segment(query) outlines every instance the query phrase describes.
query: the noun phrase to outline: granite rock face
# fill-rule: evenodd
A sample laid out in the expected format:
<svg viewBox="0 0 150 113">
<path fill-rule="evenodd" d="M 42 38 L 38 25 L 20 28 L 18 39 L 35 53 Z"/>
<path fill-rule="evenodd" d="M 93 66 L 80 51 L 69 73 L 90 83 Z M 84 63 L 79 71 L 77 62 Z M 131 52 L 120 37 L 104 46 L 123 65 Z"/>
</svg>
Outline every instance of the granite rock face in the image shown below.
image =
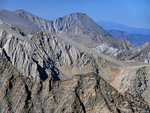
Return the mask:
<svg viewBox="0 0 150 113">
<path fill-rule="evenodd" d="M 54 82 L 53 79 L 49 79 L 49 78 L 45 81 L 41 81 L 40 78 L 35 78 L 22 76 L 19 72 L 15 70 L 11 64 L 3 60 L 0 60 L 0 112 L 3 113 L 7 112 L 10 113 L 12 112 L 17 113 L 43 113 L 69 113 L 73 112 L 78 113 L 78 112 L 83 113 L 118 113 L 122 112 L 126 113 L 139 112 L 147 113 L 150 112 L 150 109 L 146 101 L 145 102 L 141 96 L 135 96 L 129 93 L 121 94 L 106 82 L 106 81 L 96 74 L 92 73 L 81 75 L 75 75 L 72 79 L 64 81 L 60 81 Z"/>
</svg>

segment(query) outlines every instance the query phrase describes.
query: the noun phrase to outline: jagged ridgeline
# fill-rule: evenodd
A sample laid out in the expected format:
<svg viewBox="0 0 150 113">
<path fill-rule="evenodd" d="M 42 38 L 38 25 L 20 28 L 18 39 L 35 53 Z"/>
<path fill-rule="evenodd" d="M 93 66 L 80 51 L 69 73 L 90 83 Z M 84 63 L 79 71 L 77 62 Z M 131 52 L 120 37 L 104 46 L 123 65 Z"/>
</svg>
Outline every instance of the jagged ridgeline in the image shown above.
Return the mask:
<svg viewBox="0 0 150 113">
<path fill-rule="evenodd" d="M 89 112 L 96 113 L 118 113 L 123 112 L 128 113 L 137 112 L 150 113 L 150 100 L 149 96 L 150 92 L 150 65 L 138 61 L 146 62 L 142 54 L 149 55 L 149 44 L 138 49 L 134 47 L 131 42 L 125 39 L 118 39 L 114 38 L 85 14 L 81 13 L 75 13 L 53 20 L 47 20 L 40 18 L 22 10 L 11 11 L 1 10 L 0 13 L 0 85 L 0 112 L 21 113 L 66 113 L 70 112 L 81 113 Z M 108 56 L 112 56 L 122 60 L 133 60 L 124 62 L 110 57 Z M 147 48 L 143 53 L 141 52 L 142 48 Z M 124 56 L 123 54 L 127 55 L 128 57 Z"/>
</svg>

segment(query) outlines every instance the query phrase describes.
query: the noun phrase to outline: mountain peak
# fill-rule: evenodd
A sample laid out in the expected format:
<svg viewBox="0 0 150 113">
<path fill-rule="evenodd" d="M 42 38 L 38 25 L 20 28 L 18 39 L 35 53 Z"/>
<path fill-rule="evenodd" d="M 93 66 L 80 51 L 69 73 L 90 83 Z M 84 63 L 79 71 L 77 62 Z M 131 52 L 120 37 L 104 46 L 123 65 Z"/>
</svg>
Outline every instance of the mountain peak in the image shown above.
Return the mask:
<svg viewBox="0 0 150 113">
<path fill-rule="evenodd" d="M 26 11 L 22 9 L 19 9 L 15 10 L 15 12 L 22 12 Z"/>
<path fill-rule="evenodd" d="M 18 9 L 14 11 L 17 15 L 18 14 L 28 13 L 28 12 L 22 9 Z"/>
<path fill-rule="evenodd" d="M 87 15 L 85 13 L 75 12 L 77 13 L 72 13 L 63 17 L 59 18 L 53 21 L 56 21 L 56 25 L 57 23 L 60 27 L 61 25 L 63 29 L 68 29 L 68 30 L 74 29 L 74 30 L 72 30 L 72 32 L 75 31 L 76 28 L 77 31 L 77 25 L 78 27 L 78 28 L 84 32 L 94 33 L 99 34 L 103 34 L 108 35 L 108 33 L 107 33 L 99 26 Z"/>
<path fill-rule="evenodd" d="M 0 9 L 1 12 L 5 12 L 9 10 L 4 9 Z"/>
<path fill-rule="evenodd" d="M 87 14 L 79 12 L 75 12 L 77 13 L 72 13 L 66 16 L 76 17 L 75 18 L 79 19 L 83 19 L 87 18 L 91 20 L 92 20 Z M 66 17 L 65 15 L 64 17 Z"/>
<path fill-rule="evenodd" d="M 61 17 L 55 20 L 63 19 L 67 20 L 65 19 L 70 20 L 71 19 L 73 21 L 77 21 L 78 22 L 82 20 L 89 19 L 91 17 L 87 17 L 89 16 L 84 13 L 76 12 L 77 13 L 72 13 L 65 16 Z"/>
<path fill-rule="evenodd" d="M 68 15 L 77 15 L 80 16 L 78 15 L 82 16 L 80 15 L 84 16 L 88 16 L 84 13 L 80 12 L 74 12 L 76 13 L 72 13 Z"/>
</svg>

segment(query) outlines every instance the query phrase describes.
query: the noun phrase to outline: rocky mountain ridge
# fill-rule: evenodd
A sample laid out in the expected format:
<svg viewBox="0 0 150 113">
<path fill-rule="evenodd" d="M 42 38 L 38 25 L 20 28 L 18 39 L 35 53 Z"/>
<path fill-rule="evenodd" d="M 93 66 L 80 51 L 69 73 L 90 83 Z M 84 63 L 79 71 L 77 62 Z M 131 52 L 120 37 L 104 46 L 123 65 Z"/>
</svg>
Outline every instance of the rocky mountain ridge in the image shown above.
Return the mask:
<svg viewBox="0 0 150 113">
<path fill-rule="evenodd" d="M 47 78 L 50 73 L 52 73 L 48 71 L 53 70 L 55 75 L 57 79 L 56 75 L 60 75 L 57 73 L 61 73 L 62 72 L 55 68 L 56 66 L 61 68 L 62 67 L 70 68 L 71 65 L 76 65 L 73 68 L 74 71 L 78 67 L 80 67 L 89 64 L 88 69 L 89 67 L 89 71 L 92 68 L 90 63 L 92 60 L 92 56 L 91 59 L 89 54 L 89 56 L 84 52 L 80 52 L 80 50 L 74 47 L 62 39 L 58 37 L 54 34 L 46 32 L 40 32 L 36 34 L 29 41 L 29 39 L 22 36 L 12 29 L 10 26 L 6 25 L 2 25 L 1 27 L 2 29 L 1 34 L 1 49 L 2 55 L 0 56 L 6 56 L 18 70 L 25 75 L 40 76 L 41 74 Z M 39 74 L 41 73 L 37 70 L 43 70 L 43 73 Z M 72 75 L 70 70 L 70 73 L 68 72 L 71 76 Z M 65 80 L 65 75 L 63 75 L 63 76 Z M 62 68 L 62 70 L 64 70 L 65 71 L 66 70 Z"/>
<path fill-rule="evenodd" d="M 108 74 L 104 73 L 104 69 L 105 70 L 109 70 L 110 74 L 113 70 L 114 71 L 119 67 L 118 65 L 122 66 L 122 63 L 113 59 L 114 60 L 110 60 L 112 59 L 106 56 L 93 51 L 93 50 L 75 42 L 64 37 L 60 37 L 54 34 L 46 32 L 39 32 L 29 39 L 19 33 L 6 24 L 2 24 L 0 27 L 1 31 L 1 41 L 0 39 L 1 47 L 1 56 L 11 62 L 14 67 L 18 70 L 24 75 L 36 77 L 38 76 L 42 76 L 41 79 L 44 80 L 49 76 L 54 77 L 53 79 L 59 80 L 59 79 L 63 80 L 71 78 L 74 74 L 80 74 L 92 72 L 99 73 L 101 69 L 102 70 L 103 70 L 101 73 L 107 77 Z M 110 61 L 109 67 L 105 69 L 103 65 L 106 65 L 107 61 L 109 63 Z M 56 76 L 51 76 L 51 75 L 55 75 Z"/>
<path fill-rule="evenodd" d="M 98 25 L 91 19 L 85 14 L 81 13 L 75 13 L 59 18 L 55 20 L 46 20 L 39 17 L 33 15 L 23 10 L 17 10 L 13 12 L 14 11 L 1 10 L 0 13 L 0 19 L 20 29 L 27 34 L 33 34 L 41 30 L 45 30 L 56 34 L 62 36 L 64 36 L 70 38 L 75 41 L 89 47 L 92 47 L 97 46 L 101 44 L 105 43 L 109 46 L 107 48 L 111 47 L 121 49 L 130 49 L 134 47 L 129 41 L 122 41 L 113 37 L 102 28 Z M 10 18 L 14 18 L 12 19 L 10 21 Z"/>
</svg>

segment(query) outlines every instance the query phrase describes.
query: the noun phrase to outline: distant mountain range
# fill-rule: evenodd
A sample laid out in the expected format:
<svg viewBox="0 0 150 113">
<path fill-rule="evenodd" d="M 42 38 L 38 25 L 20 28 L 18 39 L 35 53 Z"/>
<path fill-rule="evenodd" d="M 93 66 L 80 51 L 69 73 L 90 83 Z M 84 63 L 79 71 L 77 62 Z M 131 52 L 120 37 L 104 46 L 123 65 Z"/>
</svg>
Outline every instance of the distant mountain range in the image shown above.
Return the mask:
<svg viewBox="0 0 150 113">
<path fill-rule="evenodd" d="M 135 34 L 132 34 L 127 32 L 116 30 L 108 30 L 109 33 L 113 36 L 117 38 L 125 38 L 129 40 L 136 46 L 140 46 L 146 43 L 146 42 L 150 42 L 150 35 Z"/>
<path fill-rule="evenodd" d="M 115 30 L 124 31 L 128 32 L 132 34 L 137 34 L 150 35 L 150 29 L 141 28 L 137 28 L 128 26 L 121 24 L 110 22 L 102 21 L 101 21 L 97 22 L 97 23 L 106 30 Z"/>
<path fill-rule="evenodd" d="M 136 46 L 140 46 L 146 43 L 146 42 L 150 42 L 150 29 L 138 28 L 131 27 L 120 24 L 109 22 L 101 21 L 97 23 L 104 28 L 106 30 L 113 36 L 117 38 L 125 38 L 129 40 Z"/>
</svg>

